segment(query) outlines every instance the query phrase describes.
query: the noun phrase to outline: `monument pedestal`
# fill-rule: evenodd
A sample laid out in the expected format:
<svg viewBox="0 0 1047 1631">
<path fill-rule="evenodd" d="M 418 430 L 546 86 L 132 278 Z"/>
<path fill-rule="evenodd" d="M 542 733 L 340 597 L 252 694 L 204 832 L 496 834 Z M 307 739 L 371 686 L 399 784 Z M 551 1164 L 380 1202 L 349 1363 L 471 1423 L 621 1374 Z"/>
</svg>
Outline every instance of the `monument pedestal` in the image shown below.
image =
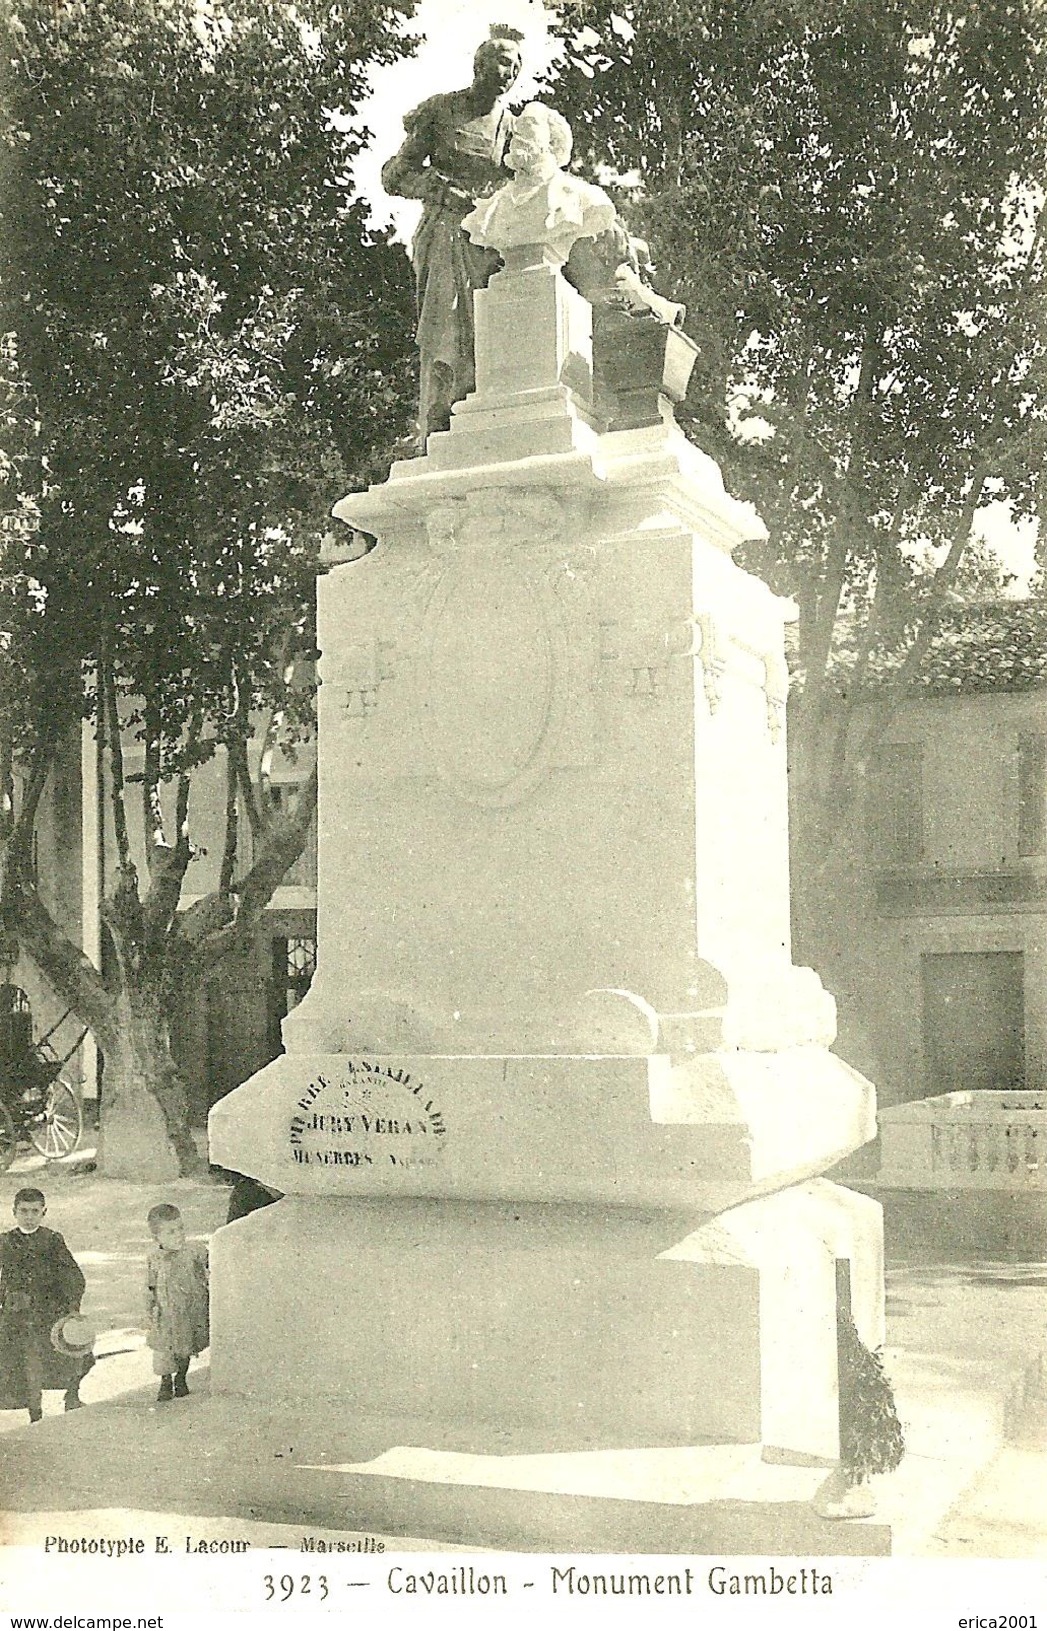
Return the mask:
<svg viewBox="0 0 1047 1631">
<path fill-rule="evenodd" d="M 726 496 L 718 470 L 670 421 L 600 436 L 592 426 L 589 309 L 542 257 L 519 255 L 477 300 L 477 387 L 423 457 L 395 466 L 387 482 L 337 505 L 336 515 L 380 540 L 370 555 L 332 569 L 320 583 L 320 784 L 317 978 L 285 1025 L 286 1053 L 212 1110 L 211 1158 L 286 1192 L 286 1200 L 218 1234 L 214 1244 L 212 1373 L 215 1394 L 289 1405 L 321 1398 L 344 1412 L 407 1418 L 417 1455 L 459 1429 L 466 1449 L 511 1441 L 514 1458 L 733 1452 L 817 1469 L 838 1457 L 837 1299 L 843 1260 L 858 1332 L 873 1346 L 884 1337 L 880 1209 L 819 1176 L 875 1133 L 872 1087 L 832 1054 L 835 1007 L 812 972 L 791 965 L 782 602 L 731 561 L 731 546 L 763 530 L 751 510 Z M 513 1483 L 494 1454 L 479 1484 Z M 523 306 L 537 314 L 535 344 L 520 323 Z M 552 1496 L 547 1469 L 526 1487 Z"/>
<path fill-rule="evenodd" d="M 215 1283 L 237 1289 L 215 1301 L 211 1389 L 285 1402 L 298 1399 L 361 1417 L 400 1413 L 417 1424 L 504 1425 L 534 1453 L 732 1443 L 756 1445 L 780 1460 L 831 1465 L 839 1452 L 836 1353 L 836 1259 L 876 1256 L 876 1204 L 823 1182 L 767 1196 L 713 1220 L 628 1206 L 398 1200 L 287 1199 L 215 1238 Z M 876 1332 L 875 1284 L 867 1284 L 858 1319 Z"/>
</svg>

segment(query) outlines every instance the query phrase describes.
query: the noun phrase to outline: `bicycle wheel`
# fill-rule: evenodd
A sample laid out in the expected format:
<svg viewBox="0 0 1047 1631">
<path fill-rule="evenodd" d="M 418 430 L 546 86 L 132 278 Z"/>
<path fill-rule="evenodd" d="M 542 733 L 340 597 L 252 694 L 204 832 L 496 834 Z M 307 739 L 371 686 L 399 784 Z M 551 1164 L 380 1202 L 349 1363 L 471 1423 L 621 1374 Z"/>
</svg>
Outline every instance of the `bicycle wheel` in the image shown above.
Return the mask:
<svg viewBox="0 0 1047 1631">
<path fill-rule="evenodd" d="M 69 1154 L 77 1148 L 81 1137 L 83 1121 L 81 1105 L 73 1089 L 59 1078 L 49 1086 L 45 1117 L 33 1125 L 30 1135 L 34 1147 L 47 1159 L 56 1159 Z"/>
<path fill-rule="evenodd" d="M 0 1171 L 5 1170 L 10 1166 L 16 1155 L 18 1142 L 13 1119 L 6 1105 L 0 1100 Z"/>
</svg>

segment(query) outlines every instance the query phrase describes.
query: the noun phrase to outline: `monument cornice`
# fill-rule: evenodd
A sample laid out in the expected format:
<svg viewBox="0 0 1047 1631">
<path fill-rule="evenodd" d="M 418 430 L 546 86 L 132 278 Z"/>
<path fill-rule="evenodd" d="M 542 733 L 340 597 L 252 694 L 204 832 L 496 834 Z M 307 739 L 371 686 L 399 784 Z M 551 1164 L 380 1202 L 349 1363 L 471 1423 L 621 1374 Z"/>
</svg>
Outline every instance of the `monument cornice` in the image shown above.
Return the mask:
<svg viewBox="0 0 1047 1631">
<path fill-rule="evenodd" d="M 621 431 L 605 437 L 599 455 L 583 451 L 532 455 L 526 459 L 448 468 L 427 468 L 427 458 L 393 466 L 388 482 L 339 500 L 331 514 L 349 526 L 373 533 L 380 539 L 425 516 L 435 503 L 466 498 L 480 489 L 511 494 L 521 489 L 545 490 L 556 499 L 579 493 L 589 497 L 604 526 L 628 528 L 628 511 L 648 516 L 648 525 L 635 534 L 637 542 L 659 529 L 650 525 L 650 517 L 668 510 L 671 518 L 729 554 L 740 543 L 764 539 L 768 532 L 751 505 L 727 495 L 717 465 L 669 427 L 646 427 L 641 431 Z"/>
</svg>

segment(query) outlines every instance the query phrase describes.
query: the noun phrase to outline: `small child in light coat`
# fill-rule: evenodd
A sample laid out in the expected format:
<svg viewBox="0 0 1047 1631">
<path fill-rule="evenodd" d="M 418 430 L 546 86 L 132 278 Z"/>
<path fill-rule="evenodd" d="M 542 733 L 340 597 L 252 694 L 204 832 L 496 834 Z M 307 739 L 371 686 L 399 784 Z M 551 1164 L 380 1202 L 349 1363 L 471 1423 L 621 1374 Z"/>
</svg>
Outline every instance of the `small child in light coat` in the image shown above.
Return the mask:
<svg viewBox="0 0 1047 1631">
<path fill-rule="evenodd" d="M 187 1373 L 191 1357 L 200 1354 L 209 1345 L 209 1301 L 207 1247 L 187 1242 L 182 1218 L 178 1208 L 166 1202 L 151 1208 L 146 1219 L 155 1244 L 147 1259 L 147 1290 L 148 1344 L 153 1350 L 153 1369 L 161 1378 L 157 1403 L 188 1396 Z"/>
</svg>

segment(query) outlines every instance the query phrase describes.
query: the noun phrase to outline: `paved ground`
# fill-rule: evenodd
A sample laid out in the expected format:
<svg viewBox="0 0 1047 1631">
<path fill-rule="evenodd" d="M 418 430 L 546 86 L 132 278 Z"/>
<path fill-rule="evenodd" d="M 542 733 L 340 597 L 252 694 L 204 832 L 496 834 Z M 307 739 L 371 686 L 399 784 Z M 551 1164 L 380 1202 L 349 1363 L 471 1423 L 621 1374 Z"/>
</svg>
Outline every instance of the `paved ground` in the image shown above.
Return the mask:
<svg viewBox="0 0 1047 1631">
<path fill-rule="evenodd" d="M 912 1259 L 889 1266 L 888 1339 L 884 1358 L 896 1390 L 909 1453 L 897 1474 L 879 1481 L 877 1519 L 890 1522 L 896 1555 L 1047 1558 L 1047 1264 L 922 1262 Z M 63 1233 L 86 1273 L 88 1287 L 84 1307 L 99 1330 L 98 1363 L 82 1387 L 86 1404 L 107 1406 L 99 1415 L 97 1429 L 86 1413 L 36 1429 L 57 1472 L 66 1449 L 102 1426 L 100 1417 L 132 1407 L 144 1441 L 156 1430 L 169 1437 L 170 1420 L 152 1406 L 151 1356 L 144 1346 L 142 1287 L 148 1236 L 146 1210 L 160 1198 L 180 1205 L 191 1236 L 208 1237 L 224 1221 L 229 1191 L 221 1182 L 182 1181 L 155 1189 L 103 1180 L 75 1168 L 44 1168 L 26 1158 L 0 1177 L 0 1216 L 9 1212 L 13 1192 L 26 1182 L 38 1183 L 49 1197 L 48 1223 Z M 0 1431 L 20 1463 L 34 1441 L 23 1413 L 0 1413 Z M 59 1486 L 37 1516 L 23 1511 L 18 1526 L 51 1523 L 61 1503 Z M 189 1373 L 201 1417 L 218 1403 L 206 1401 L 206 1366 Z M 165 1510 L 177 1510 L 177 1482 L 167 1481 Z M 45 1414 L 61 1413 L 60 1395 L 49 1395 Z M 344 1527 L 358 1533 L 360 1513 Z"/>
<path fill-rule="evenodd" d="M 887 1340 L 884 1355 L 906 1431 L 908 1453 L 899 1471 L 884 1483 L 879 1513 L 893 1523 L 896 1552 L 903 1555 L 998 1557 L 1047 1557 L 1047 1408 L 1044 1391 L 1044 1355 L 1047 1350 L 1047 1265 L 983 1262 L 965 1264 L 897 1263 L 888 1268 Z"/>
</svg>

